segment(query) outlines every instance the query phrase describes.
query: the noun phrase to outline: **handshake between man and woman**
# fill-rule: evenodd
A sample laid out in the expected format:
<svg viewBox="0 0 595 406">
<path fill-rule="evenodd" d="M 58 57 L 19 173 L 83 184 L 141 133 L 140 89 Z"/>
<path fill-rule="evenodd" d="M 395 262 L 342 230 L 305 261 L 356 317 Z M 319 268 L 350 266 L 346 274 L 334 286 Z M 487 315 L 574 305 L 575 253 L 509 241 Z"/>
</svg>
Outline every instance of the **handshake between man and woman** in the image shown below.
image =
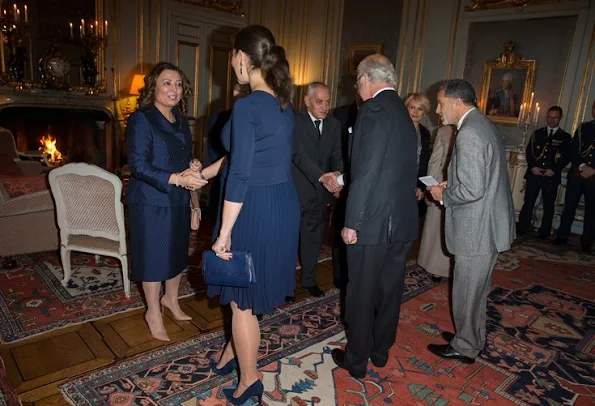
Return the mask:
<svg viewBox="0 0 595 406">
<path fill-rule="evenodd" d="M 338 197 L 337 195 L 341 192 L 343 186 L 340 181 L 341 173 L 337 171 L 332 172 L 328 172 L 324 174 L 320 177 L 320 181 L 325 188 L 331 193 Z"/>
</svg>

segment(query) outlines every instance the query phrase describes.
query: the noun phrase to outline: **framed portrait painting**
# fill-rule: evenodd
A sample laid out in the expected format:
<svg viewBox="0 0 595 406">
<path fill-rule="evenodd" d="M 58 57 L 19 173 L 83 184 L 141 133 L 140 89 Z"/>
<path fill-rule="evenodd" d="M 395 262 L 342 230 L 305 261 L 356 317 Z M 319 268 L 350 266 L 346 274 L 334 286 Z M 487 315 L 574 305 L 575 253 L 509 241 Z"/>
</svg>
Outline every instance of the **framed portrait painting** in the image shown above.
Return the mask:
<svg viewBox="0 0 595 406">
<path fill-rule="evenodd" d="M 505 50 L 498 59 L 484 62 L 481 96 L 478 104 L 482 112 L 494 123 L 516 125 L 523 103 L 528 106 L 530 102 L 530 96 L 533 89 L 536 65 L 536 61 L 520 58 L 513 52 L 514 44 L 510 42 L 505 46 Z"/>
<path fill-rule="evenodd" d="M 363 59 L 369 55 L 378 53 L 382 53 L 382 44 L 378 43 L 379 44 L 355 44 L 349 45 L 348 71 L 348 75 L 356 77 L 357 73 L 357 66 Z"/>
</svg>

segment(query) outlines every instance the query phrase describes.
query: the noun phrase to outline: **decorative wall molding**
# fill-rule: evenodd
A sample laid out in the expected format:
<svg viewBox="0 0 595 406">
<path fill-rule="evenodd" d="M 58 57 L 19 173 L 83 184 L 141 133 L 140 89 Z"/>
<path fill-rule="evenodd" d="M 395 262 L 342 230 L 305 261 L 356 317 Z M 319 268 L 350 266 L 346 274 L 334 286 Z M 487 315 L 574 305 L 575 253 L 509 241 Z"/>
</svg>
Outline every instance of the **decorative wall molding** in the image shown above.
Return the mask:
<svg viewBox="0 0 595 406">
<path fill-rule="evenodd" d="M 183 3 L 191 4 L 206 8 L 217 10 L 234 14 L 244 17 L 245 13 L 243 9 L 243 0 L 174 0 Z"/>
<path fill-rule="evenodd" d="M 562 3 L 569 2 L 574 0 L 472 0 L 473 4 L 465 7 L 465 11 L 469 12 L 473 11 L 493 9 L 510 7 L 515 8 L 518 12 L 522 12 L 529 4 L 549 4 Z"/>
</svg>

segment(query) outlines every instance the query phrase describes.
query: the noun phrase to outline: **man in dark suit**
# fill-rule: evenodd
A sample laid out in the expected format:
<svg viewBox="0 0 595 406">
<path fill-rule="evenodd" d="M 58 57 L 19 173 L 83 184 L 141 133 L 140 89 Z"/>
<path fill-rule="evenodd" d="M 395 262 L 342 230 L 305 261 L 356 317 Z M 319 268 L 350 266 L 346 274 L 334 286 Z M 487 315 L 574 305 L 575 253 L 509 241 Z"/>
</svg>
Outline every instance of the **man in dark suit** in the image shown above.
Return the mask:
<svg viewBox="0 0 595 406">
<path fill-rule="evenodd" d="M 347 185 L 339 192 L 333 213 L 333 222 L 335 230 L 332 259 L 333 263 L 333 269 L 334 283 L 337 288 L 345 288 L 347 281 L 347 261 L 346 246 L 342 240 L 341 233 L 345 218 L 345 209 L 348 191 Z M 342 155 L 344 166 L 344 171 L 348 171 L 349 156 L 348 151 L 349 140 L 355 124 L 361 99 L 356 93 L 356 99 L 353 103 L 335 108 L 333 115 L 341 123 L 341 137 Z"/>
<path fill-rule="evenodd" d="M 431 344 L 427 347 L 433 354 L 446 359 L 453 359 L 472 364 L 485 345 L 487 298 L 491 288 L 491 277 L 499 252 L 508 251 L 515 237 L 515 215 L 510 186 L 504 145 L 496 126 L 476 108 L 476 96 L 474 88 L 469 82 L 459 79 L 443 82 L 437 95 L 438 101 L 437 113 L 445 125 L 456 124 L 458 132 L 448 169 L 447 180 L 427 189 L 435 200 L 442 202 L 445 207 L 445 237 L 447 250 L 455 256 L 455 266 L 453 271 L 452 308 L 456 334 L 444 332 L 442 336 L 449 344 Z"/>
<path fill-rule="evenodd" d="M 595 120 L 581 123 L 568 147 L 568 158 L 572 163 L 567 179 L 567 184 L 564 207 L 556 237 L 554 243 L 558 245 L 567 243 L 573 221 L 575 217 L 576 210 L 582 195 L 584 194 L 585 208 L 581 246 L 583 252 L 590 253 L 595 239 L 595 160 L 592 156 L 595 152 Z M 592 106 L 592 117 L 595 118 L 595 101 Z"/>
<path fill-rule="evenodd" d="M 517 233 L 521 234 L 530 231 L 534 206 L 540 190 L 543 197 L 543 215 L 537 238 L 543 240 L 548 240 L 551 231 L 558 188 L 561 182 L 561 171 L 568 162 L 563 153 L 567 148 L 571 139 L 570 135 L 558 126 L 562 117 L 562 108 L 558 106 L 553 106 L 548 109 L 547 116 L 547 126 L 536 130 L 532 136 L 526 148 L 527 171 L 525 175 L 526 185 L 523 206 L 520 213 Z"/>
<path fill-rule="evenodd" d="M 312 82 L 308 87 L 304 98 L 306 107 L 302 112 L 296 114 L 296 126 L 294 140 L 293 165 L 293 176 L 301 206 L 300 247 L 301 269 L 301 285 L 315 297 L 320 297 L 325 293 L 316 285 L 315 272 L 322 243 L 327 209 L 333 198 L 333 193 L 339 192 L 342 188 L 337 182 L 337 177 L 343 170 L 343 163 L 341 155 L 341 132 L 340 123 L 333 117 L 328 115 L 330 108 L 330 91 L 324 83 L 318 82 Z"/>
<path fill-rule="evenodd" d="M 345 223 L 342 233 L 343 240 L 347 244 L 348 276 L 346 299 L 347 345 L 345 351 L 336 348 L 332 352 L 332 357 L 337 365 L 348 370 L 352 377 L 364 378 L 369 358 L 376 367 L 386 366 L 389 350 L 395 341 L 404 282 L 406 260 L 418 230 L 418 210 L 415 195 L 417 180 L 416 133 L 406 107 L 396 92 L 396 73 L 390 61 L 382 55 L 376 54 L 367 57 L 358 65 L 357 90 L 363 100 L 349 147 L 351 153 Z"/>
</svg>

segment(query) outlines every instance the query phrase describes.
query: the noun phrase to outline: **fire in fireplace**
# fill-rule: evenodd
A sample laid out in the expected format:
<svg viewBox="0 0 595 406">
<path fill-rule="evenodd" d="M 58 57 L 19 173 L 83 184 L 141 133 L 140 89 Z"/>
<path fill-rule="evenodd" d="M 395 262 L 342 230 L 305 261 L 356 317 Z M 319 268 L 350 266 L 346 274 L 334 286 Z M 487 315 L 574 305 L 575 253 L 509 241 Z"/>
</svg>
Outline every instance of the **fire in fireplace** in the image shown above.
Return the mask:
<svg viewBox="0 0 595 406">
<path fill-rule="evenodd" d="M 47 156 L 47 160 L 49 164 L 53 166 L 57 166 L 61 164 L 65 161 L 60 151 L 56 147 L 56 139 L 49 133 L 41 137 L 40 141 L 41 147 L 40 145 L 39 149 L 43 154 Z"/>
<path fill-rule="evenodd" d="M 9 129 L 13 134 L 18 150 L 22 152 L 44 149 L 45 153 L 49 154 L 48 160 L 51 165 L 58 165 L 64 162 L 85 162 L 106 168 L 106 124 L 112 119 L 106 112 L 98 110 L 84 110 L 41 107 L 7 106 L 0 111 L 0 126 Z"/>
</svg>

